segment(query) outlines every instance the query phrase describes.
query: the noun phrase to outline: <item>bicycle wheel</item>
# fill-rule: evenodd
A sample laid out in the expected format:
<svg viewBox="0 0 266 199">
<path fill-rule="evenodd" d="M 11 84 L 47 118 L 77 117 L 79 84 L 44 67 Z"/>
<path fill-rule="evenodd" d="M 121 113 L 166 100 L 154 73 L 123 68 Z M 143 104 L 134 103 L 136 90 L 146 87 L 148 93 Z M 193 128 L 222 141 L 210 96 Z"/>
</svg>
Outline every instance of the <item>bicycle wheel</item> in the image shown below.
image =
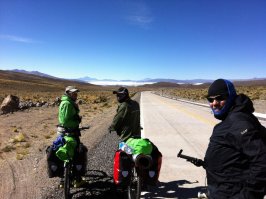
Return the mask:
<svg viewBox="0 0 266 199">
<path fill-rule="evenodd" d="M 68 199 L 72 198 L 70 196 L 70 182 L 71 184 L 70 179 L 70 166 L 68 162 L 65 166 L 64 171 L 64 193 L 65 199 Z"/>
<path fill-rule="evenodd" d="M 128 192 L 128 199 L 139 199 L 141 194 L 141 186 L 142 180 L 140 176 L 139 177 L 134 167 L 132 178 L 131 176 L 131 181 L 129 186 L 128 187 L 127 194 Z"/>
</svg>

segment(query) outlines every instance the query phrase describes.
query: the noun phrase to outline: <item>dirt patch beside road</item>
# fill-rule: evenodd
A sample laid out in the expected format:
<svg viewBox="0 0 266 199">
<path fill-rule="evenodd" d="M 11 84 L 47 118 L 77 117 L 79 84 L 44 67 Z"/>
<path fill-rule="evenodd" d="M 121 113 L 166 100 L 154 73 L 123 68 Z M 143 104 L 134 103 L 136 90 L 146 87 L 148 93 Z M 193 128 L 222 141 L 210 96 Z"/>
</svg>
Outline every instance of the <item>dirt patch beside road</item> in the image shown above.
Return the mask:
<svg viewBox="0 0 266 199">
<path fill-rule="evenodd" d="M 58 179 L 49 179 L 46 170 L 46 157 L 45 150 L 52 142 L 56 136 L 57 115 L 58 107 L 51 107 L 47 108 L 35 108 L 20 112 L 0 116 L 0 146 L 1 150 L 0 155 L 0 199 L 38 199 L 45 198 L 48 192 L 55 189 L 58 183 Z M 90 110 L 88 106 L 83 105 L 80 107 L 83 118 L 83 125 L 89 124 L 92 128 L 82 131 L 81 141 L 90 149 L 94 148 L 97 144 L 107 132 L 107 128 L 115 111 L 115 106 L 102 111 Z"/>
</svg>

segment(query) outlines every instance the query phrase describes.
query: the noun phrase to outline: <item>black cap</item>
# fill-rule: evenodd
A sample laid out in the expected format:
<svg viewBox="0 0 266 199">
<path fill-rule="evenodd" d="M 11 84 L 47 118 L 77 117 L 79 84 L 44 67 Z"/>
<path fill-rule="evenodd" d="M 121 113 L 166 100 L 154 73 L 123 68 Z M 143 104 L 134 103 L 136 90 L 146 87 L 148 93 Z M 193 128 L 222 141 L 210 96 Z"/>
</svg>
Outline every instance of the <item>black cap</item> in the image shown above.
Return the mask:
<svg viewBox="0 0 266 199">
<path fill-rule="evenodd" d="M 128 89 L 124 87 L 120 87 L 118 90 L 114 91 L 113 90 L 113 94 L 127 94 L 128 95 L 129 94 Z"/>
<path fill-rule="evenodd" d="M 218 79 L 214 81 L 210 86 L 208 90 L 208 96 L 226 95 L 228 95 L 229 94 L 228 87 L 225 80 L 223 79 Z"/>
</svg>

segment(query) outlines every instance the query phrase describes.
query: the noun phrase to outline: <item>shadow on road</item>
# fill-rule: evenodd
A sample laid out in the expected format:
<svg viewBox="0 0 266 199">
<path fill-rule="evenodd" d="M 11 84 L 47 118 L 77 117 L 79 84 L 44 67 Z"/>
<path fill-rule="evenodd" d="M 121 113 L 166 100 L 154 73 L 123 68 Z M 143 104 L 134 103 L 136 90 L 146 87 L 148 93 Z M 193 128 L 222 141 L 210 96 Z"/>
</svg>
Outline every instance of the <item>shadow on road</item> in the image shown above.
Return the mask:
<svg viewBox="0 0 266 199">
<path fill-rule="evenodd" d="M 97 170 L 89 170 L 88 169 L 86 177 L 85 175 L 86 180 L 86 184 L 82 186 L 83 188 L 77 190 L 72 194 L 73 198 L 84 199 L 105 199 L 109 198 L 112 199 L 116 199 L 117 197 L 115 191 L 114 192 L 113 178 L 107 175 L 105 172 Z"/>
<path fill-rule="evenodd" d="M 73 194 L 73 198 L 84 199 L 120 199 L 124 198 L 124 196 L 116 192 L 114 186 L 112 177 L 111 177 L 102 171 L 96 170 L 88 170 L 86 177 L 86 184 L 82 187 L 84 188 L 76 189 Z M 195 184 L 198 182 L 190 182 L 186 180 L 178 180 L 180 181 L 165 182 L 161 182 L 155 187 L 149 187 L 148 190 L 143 191 L 141 198 L 169 198 L 184 199 L 197 198 L 198 192 L 206 192 L 206 187 L 198 186 L 200 187 L 186 188 L 181 185 L 190 184 Z"/>
<path fill-rule="evenodd" d="M 206 193 L 206 187 L 201 186 L 197 187 L 188 188 L 182 187 L 182 185 L 189 184 L 195 184 L 199 182 L 190 182 L 186 180 L 180 180 L 178 181 L 164 182 L 160 182 L 158 185 L 158 186 L 148 189 L 148 191 L 143 193 L 141 198 L 169 198 L 184 199 L 197 198 L 198 192 L 202 192 Z"/>
</svg>

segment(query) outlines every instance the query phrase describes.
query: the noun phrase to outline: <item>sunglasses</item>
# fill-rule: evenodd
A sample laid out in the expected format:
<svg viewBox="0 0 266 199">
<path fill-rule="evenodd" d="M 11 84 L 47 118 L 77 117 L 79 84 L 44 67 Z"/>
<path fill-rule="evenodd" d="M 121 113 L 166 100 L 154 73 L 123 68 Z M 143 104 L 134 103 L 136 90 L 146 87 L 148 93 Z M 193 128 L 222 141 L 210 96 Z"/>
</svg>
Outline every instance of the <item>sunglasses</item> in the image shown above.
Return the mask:
<svg viewBox="0 0 266 199">
<path fill-rule="evenodd" d="M 211 97 L 207 97 L 207 100 L 211 103 L 213 103 L 214 100 L 217 100 L 215 101 L 220 102 L 227 99 L 227 96 L 223 95 L 219 95 L 217 96 Z"/>
</svg>

